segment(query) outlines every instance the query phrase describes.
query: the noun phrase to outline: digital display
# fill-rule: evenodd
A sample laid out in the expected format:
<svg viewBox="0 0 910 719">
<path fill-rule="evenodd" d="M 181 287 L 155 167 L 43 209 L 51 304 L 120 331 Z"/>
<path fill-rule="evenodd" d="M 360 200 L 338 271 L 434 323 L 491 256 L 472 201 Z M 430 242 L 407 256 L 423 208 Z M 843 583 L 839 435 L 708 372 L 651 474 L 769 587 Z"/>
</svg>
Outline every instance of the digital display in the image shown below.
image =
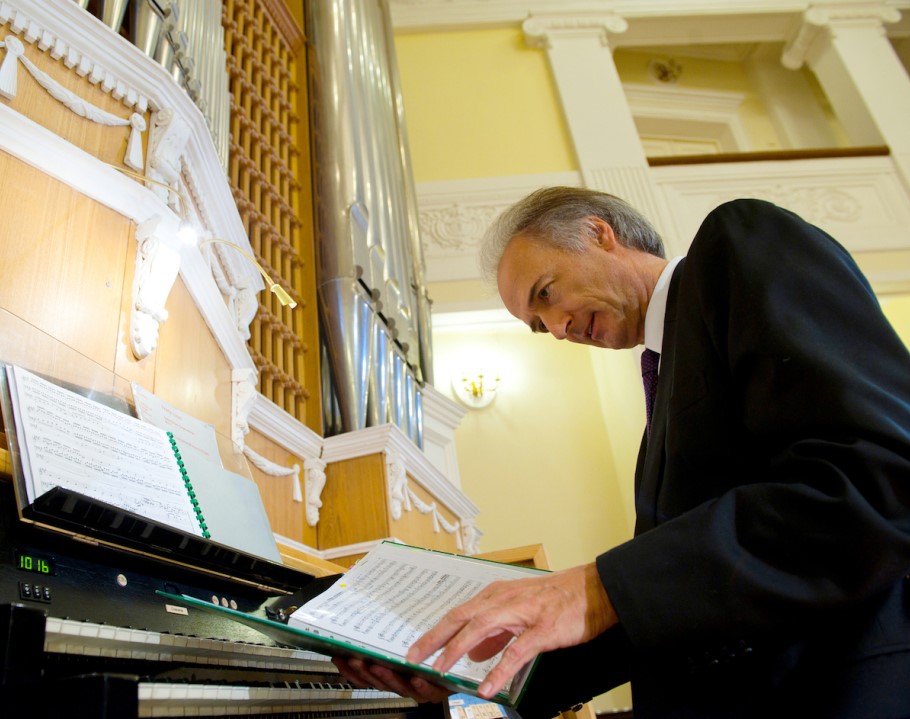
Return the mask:
<svg viewBox="0 0 910 719">
<path fill-rule="evenodd" d="M 26 552 L 22 552 L 17 550 L 15 556 L 16 567 L 21 570 L 44 575 L 55 575 L 55 564 L 53 559 Z"/>
</svg>

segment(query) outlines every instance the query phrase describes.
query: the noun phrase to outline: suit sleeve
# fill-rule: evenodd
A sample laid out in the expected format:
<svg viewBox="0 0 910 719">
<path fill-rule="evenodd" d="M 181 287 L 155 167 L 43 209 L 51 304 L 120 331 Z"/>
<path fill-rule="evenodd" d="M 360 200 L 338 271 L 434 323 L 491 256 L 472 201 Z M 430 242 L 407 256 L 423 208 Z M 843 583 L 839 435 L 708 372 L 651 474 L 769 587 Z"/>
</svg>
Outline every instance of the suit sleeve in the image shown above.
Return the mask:
<svg viewBox="0 0 910 719">
<path fill-rule="evenodd" d="M 885 595 L 910 569 L 910 355 L 885 318 L 870 287 L 845 250 L 823 232 L 790 213 L 763 202 L 738 200 L 711 213 L 693 242 L 680 280 L 676 369 L 665 381 L 672 382 L 662 479 L 651 497 L 637 499 L 637 510 L 654 516 L 654 527 L 597 558 L 598 569 L 633 648 L 645 656 L 664 656 L 682 646 L 690 653 L 703 646 L 756 646 L 828 628 L 838 633 L 845 617 Z"/>
</svg>

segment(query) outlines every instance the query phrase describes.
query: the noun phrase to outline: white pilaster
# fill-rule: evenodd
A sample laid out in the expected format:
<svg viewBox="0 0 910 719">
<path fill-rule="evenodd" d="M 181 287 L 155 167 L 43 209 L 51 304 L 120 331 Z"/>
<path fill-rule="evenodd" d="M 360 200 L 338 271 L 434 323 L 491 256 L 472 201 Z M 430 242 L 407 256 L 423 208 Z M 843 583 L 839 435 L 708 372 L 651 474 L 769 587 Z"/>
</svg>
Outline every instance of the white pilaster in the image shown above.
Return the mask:
<svg viewBox="0 0 910 719">
<path fill-rule="evenodd" d="M 662 200 L 651 178 L 647 161 L 629 105 L 610 48 L 609 35 L 624 33 L 629 25 L 622 16 L 609 12 L 592 14 L 571 13 L 559 14 L 533 14 L 523 24 L 525 39 L 530 46 L 546 49 L 583 180 L 585 186 L 617 195 L 628 201 L 650 219 L 672 246 L 673 240 L 664 233 L 673 226 L 667 219 Z"/>
<path fill-rule="evenodd" d="M 820 106 L 816 102 L 806 101 L 813 96 L 813 91 L 805 72 L 798 68 L 794 70 L 782 65 L 778 53 L 769 47 L 751 55 L 746 66 L 746 70 L 759 93 L 781 143 L 782 149 L 831 148 L 838 144 Z M 760 150 L 770 148 L 754 148 Z"/>
<path fill-rule="evenodd" d="M 910 78 L 885 34 L 884 24 L 900 21 L 900 11 L 882 2 L 830 3 L 815 3 L 804 14 L 804 24 L 796 38 L 785 49 L 782 60 L 787 67 L 799 67 L 804 61 L 812 68 L 825 90 L 852 144 L 857 145 L 887 144 L 906 186 L 910 191 L 910 135 L 907 131 L 907 119 L 910 115 Z"/>
</svg>

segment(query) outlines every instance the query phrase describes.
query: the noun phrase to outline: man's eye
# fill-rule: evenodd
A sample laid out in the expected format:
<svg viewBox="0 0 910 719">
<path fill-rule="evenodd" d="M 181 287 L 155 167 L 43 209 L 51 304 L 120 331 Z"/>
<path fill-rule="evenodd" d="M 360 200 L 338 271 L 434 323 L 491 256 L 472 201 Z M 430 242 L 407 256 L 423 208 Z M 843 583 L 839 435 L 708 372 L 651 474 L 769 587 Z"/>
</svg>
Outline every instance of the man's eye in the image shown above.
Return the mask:
<svg viewBox="0 0 910 719">
<path fill-rule="evenodd" d="M 550 297 L 550 292 L 549 287 L 544 287 L 539 290 L 538 295 L 539 299 L 546 300 Z"/>
</svg>

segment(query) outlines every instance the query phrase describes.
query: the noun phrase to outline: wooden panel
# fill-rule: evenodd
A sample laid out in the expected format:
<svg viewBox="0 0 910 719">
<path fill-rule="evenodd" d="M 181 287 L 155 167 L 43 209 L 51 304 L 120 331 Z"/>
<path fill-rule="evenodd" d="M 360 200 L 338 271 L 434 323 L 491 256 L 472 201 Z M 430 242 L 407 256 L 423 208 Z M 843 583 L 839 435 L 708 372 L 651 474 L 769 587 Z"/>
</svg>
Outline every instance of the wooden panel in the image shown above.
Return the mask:
<svg viewBox="0 0 910 719">
<path fill-rule="evenodd" d="M 311 547 L 317 547 L 317 530 L 305 522 L 305 503 L 293 501 L 293 477 L 271 477 L 250 464 L 250 471 L 259 488 L 271 525 L 273 532 Z M 281 466 L 288 467 L 298 464 L 301 468 L 300 473 L 301 489 L 304 481 L 304 461 L 253 430 L 245 438 L 245 444 L 261 456 Z"/>
<path fill-rule="evenodd" d="M 133 226 L 128 220 L 4 153 L 0 153 L 0 175 L 2 179 L 0 204 L 0 307 L 109 370 L 113 370 L 125 277 L 125 267 Z M 51 375 L 67 377 L 66 367 L 46 369 Z"/>
<path fill-rule="evenodd" d="M 160 327 L 156 364 L 155 385 L 147 388 L 163 400 L 214 426 L 217 433 L 227 438 L 231 436 L 232 393 L 231 370 L 215 339 L 195 305 L 182 280 L 178 277 L 167 300 L 168 319 Z"/>
<path fill-rule="evenodd" d="M 20 61 L 17 68 L 17 94 L 8 103 L 12 108 L 92 155 L 106 162 L 120 166 L 124 157 L 130 133 L 130 126 L 105 126 L 79 116 L 51 96 L 26 70 Z M 50 76 L 66 89 L 74 93 L 82 100 L 127 121 L 135 111 L 127 107 L 84 77 L 30 43 L 24 43 L 26 57 L 38 68 Z M 147 133 L 143 133 L 143 153 L 147 143 Z M 144 116 L 148 127 L 150 114 L 146 113 Z"/>
<path fill-rule="evenodd" d="M 416 504 L 412 502 L 410 511 L 403 511 L 399 520 L 392 520 L 390 534 L 409 544 L 454 553 L 459 552 L 456 535 L 445 531 L 441 526 L 438 532 L 434 531 L 433 517 L 431 513 L 421 513 Z M 444 506 L 438 504 L 437 500 L 423 487 L 408 476 L 408 488 L 420 501 L 425 506 L 436 503 L 436 508 L 444 519 L 451 527 L 457 520 L 454 514 Z"/>
<path fill-rule="evenodd" d="M 324 549 L 389 537 L 389 528 L 385 460 L 383 454 L 373 454 L 331 463 L 326 468 L 327 481 L 322 494 L 323 505 L 317 530 L 318 538 L 317 548 Z"/>
<path fill-rule="evenodd" d="M 550 569 L 550 564 L 544 546 L 541 544 L 525 545 L 525 546 L 487 552 L 475 555 L 479 558 L 516 565 L 542 569 Z"/>
<path fill-rule="evenodd" d="M 279 549 L 284 564 L 317 577 L 329 576 L 345 572 L 348 567 L 318 558 L 294 548 L 279 544 Z M 2 462 L 2 452 L 0 452 L 0 462 Z"/>
</svg>

